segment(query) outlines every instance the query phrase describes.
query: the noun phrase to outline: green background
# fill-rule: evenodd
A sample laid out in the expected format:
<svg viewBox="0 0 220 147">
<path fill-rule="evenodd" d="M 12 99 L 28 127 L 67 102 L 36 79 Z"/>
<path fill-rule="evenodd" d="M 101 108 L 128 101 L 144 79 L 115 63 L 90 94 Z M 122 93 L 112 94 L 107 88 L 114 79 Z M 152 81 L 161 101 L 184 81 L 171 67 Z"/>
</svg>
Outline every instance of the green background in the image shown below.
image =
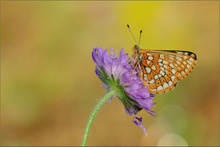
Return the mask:
<svg viewBox="0 0 220 147">
<path fill-rule="evenodd" d="M 90 132 L 87 145 L 149 145 L 153 146 L 162 145 L 189 145 L 206 146 L 219 144 L 219 1 L 157 1 L 153 2 L 149 1 L 138 2 L 124 1 L 119 2 L 109 1 L 85 1 L 81 2 L 73 1 L 59 2 L 61 1 L 45 2 L 36 1 L 30 2 L 3 1 L 1 5 L 1 145 L 61 145 L 80 145 L 86 123 L 92 110 L 100 98 L 104 96 L 106 92 L 102 87 L 102 83 L 95 74 L 95 64 L 92 59 L 91 54 L 93 47 L 124 49 L 131 56 L 133 47 L 135 43 L 126 25 L 129 24 L 134 35 L 138 39 L 140 30 L 143 30 L 140 48 L 147 49 L 173 50 L 178 49 L 191 51 L 196 53 L 198 58 L 197 64 L 191 74 L 185 79 L 179 82 L 177 87 L 173 91 L 155 96 L 154 102 L 158 103 L 152 109 L 157 112 L 155 118 L 143 110 L 137 115 L 143 117 L 143 124 L 146 128 L 148 134 L 147 138 L 141 129 L 132 123 L 132 117 L 127 115 L 121 102 L 116 98 L 104 105 L 96 117 Z"/>
</svg>

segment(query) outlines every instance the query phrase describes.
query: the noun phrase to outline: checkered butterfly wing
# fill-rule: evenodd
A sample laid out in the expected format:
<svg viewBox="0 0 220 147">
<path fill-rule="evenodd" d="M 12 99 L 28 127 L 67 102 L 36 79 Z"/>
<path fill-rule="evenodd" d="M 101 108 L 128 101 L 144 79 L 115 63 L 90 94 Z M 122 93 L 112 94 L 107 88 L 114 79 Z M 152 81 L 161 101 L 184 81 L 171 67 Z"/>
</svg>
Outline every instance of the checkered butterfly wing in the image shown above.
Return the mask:
<svg viewBox="0 0 220 147">
<path fill-rule="evenodd" d="M 158 94 L 170 91 L 171 90 L 175 87 L 178 81 L 188 76 L 188 75 L 192 70 L 194 67 L 196 63 L 197 57 L 194 53 L 187 51 L 182 51 L 162 50 L 164 51 L 156 50 L 152 50 L 140 49 L 140 55 L 139 57 L 141 60 L 140 64 L 141 70 L 139 73 L 144 83 L 147 87 L 150 92 L 154 94 Z"/>
</svg>

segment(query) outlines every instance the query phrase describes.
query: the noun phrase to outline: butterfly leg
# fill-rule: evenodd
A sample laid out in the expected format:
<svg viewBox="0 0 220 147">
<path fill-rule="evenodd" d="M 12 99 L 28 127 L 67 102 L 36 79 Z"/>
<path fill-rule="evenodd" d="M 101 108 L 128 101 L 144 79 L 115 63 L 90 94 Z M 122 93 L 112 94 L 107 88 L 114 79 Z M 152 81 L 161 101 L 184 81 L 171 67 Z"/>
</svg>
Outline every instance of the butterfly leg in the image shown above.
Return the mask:
<svg viewBox="0 0 220 147">
<path fill-rule="evenodd" d="M 138 70 L 139 76 L 141 77 L 141 81 L 142 80 L 145 87 L 148 88 L 148 85 L 146 81 L 144 80 L 140 66 L 137 61 L 134 65 L 134 68 L 132 72 L 131 71 L 131 75 L 135 70 L 137 68 Z M 138 66 L 138 69 L 137 67 Z"/>
<path fill-rule="evenodd" d="M 140 76 L 143 83 L 146 88 L 150 87 L 149 86 L 143 76 L 143 73 L 139 64 L 138 65 L 138 70 L 139 76 Z"/>
<path fill-rule="evenodd" d="M 143 82 L 146 88 L 146 84 L 144 79 L 143 78 L 142 72 L 139 64 L 138 63 L 137 61 L 134 66 L 134 68 L 131 74 L 135 71 L 136 67 L 138 70 L 139 75 L 141 78 L 141 79 Z M 137 67 L 138 65 L 138 68 Z"/>
<path fill-rule="evenodd" d="M 131 71 L 131 75 L 135 70 L 137 68 L 138 62 L 136 62 L 134 66 L 134 68 L 132 72 Z"/>
</svg>

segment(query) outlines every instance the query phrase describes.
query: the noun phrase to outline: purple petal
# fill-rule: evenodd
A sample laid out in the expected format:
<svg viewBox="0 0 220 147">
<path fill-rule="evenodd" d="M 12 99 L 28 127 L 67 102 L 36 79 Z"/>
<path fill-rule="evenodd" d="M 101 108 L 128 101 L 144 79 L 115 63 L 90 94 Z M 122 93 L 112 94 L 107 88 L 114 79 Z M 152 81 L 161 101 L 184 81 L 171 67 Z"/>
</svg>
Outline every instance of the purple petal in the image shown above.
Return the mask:
<svg viewBox="0 0 220 147">
<path fill-rule="evenodd" d="M 135 116 L 132 118 L 137 119 L 141 124 L 142 120 L 142 117 L 139 118 Z"/>
<path fill-rule="evenodd" d="M 138 127 L 138 122 L 134 120 L 132 122 L 136 124 Z"/>
<path fill-rule="evenodd" d="M 94 62 L 97 63 L 96 58 L 97 58 L 96 53 L 96 48 L 94 48 L 92 52 L 92 57 Z"/>
<path fill-rule="evenodd" d="M 103 88 L 107 89 L 108 87 L 104 82 L 103 87 Z"/>
<path fill-rule="evenodd" d="M 96 68 L 95 72 L 98 77 L 100 77 L 100 75 L 97 70 Z"/>
<path fill-rule="evenodd" d="M 135 120 L 131 121 L 141 128 L 144 132 L 147 137 L 147 133 L 145 127 L 141 124 L 142 120 L 142 117 L 139 118 L 135 116 L 132 118 L 137 119 L 137 121 Z"/>
</svg>

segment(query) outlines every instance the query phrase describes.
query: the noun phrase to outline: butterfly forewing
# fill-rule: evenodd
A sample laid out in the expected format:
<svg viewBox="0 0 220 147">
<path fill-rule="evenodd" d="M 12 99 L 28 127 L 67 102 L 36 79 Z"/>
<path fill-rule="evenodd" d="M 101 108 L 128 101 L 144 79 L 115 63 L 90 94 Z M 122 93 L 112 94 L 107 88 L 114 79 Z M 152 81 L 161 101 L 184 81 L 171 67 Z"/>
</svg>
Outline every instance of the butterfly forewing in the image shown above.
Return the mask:
<svg viewBox="0 0 220 147">
<path fill-rule="evenodd" d="M 194 67 L 196 63 L 197 58 L 195 54 L 191 52 L 185 51 L 184 51 L 162 50 L 164 51 L 157 50 L 153 50 L 141 49 L 139 50 L 140 56 L 141 63 L 140 61 L 140 63 L 141 71 L 139 72 L 142 79 L 144 83 L 148 89 L 151 93 L 158 94 L 170 91 L 171 90 L 175 87 L 178 81 L 184 78 L 191 72 Z"/>
</svg>

